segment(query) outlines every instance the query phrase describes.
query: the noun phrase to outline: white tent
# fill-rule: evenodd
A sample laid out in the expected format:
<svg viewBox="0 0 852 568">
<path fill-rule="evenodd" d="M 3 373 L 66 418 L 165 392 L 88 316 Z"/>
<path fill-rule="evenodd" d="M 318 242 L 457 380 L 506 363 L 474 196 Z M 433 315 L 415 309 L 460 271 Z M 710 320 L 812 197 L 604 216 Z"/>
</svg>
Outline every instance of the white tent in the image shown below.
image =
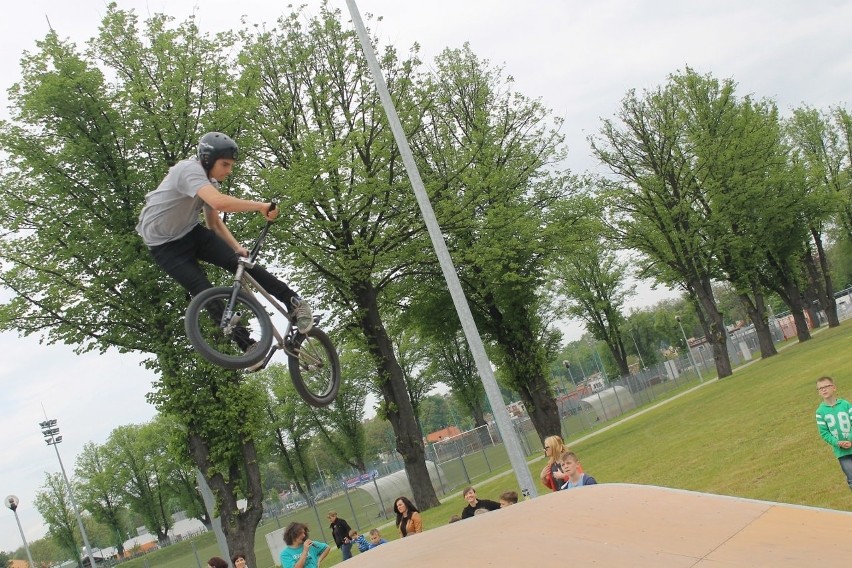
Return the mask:
<svg viewBox="0 0 852 568">
<path fill-rule="evenodd" d="M 405 496 L 414 501 L 410 484 L 407 474 L 404 469 L 376 479 L 375 483 L 371 482 L 366 483 L 357 487 L 358 490 L 362 490 L 369 494 L 375 503 L 379 504 L 383 503 L 388 510 L 391 510 L 395 499 L 400 496 Z M 434 462 L 426 460 L 426 464 L 433 487 L 438 488 L 440 487 L 439 467 Z"/>
<path fill-rule="evenodd" d="M 593 394 L 587 397 L 583 398 L 581 402 L 586 403 L 592 407 L 600 421 L 604 421 L 609 420 L 635 408 L 636 404 L 631 393 L 627 388 L 616 385 Z"/>
</svg>

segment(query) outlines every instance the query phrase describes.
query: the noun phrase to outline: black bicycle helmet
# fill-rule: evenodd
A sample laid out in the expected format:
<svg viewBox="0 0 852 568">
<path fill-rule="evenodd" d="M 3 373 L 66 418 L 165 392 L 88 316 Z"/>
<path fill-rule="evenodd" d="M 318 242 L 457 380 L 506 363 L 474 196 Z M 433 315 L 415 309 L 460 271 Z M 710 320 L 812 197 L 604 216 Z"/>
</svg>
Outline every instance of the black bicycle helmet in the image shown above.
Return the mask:
<svg viewBox="0 0 852 568">
<path fill-rule="evenodd" d="M 200 162 L 205 171 L 209 172 L 217 160 L 221 158 L 237 159 L 238 155 L 238 145 L 228 136 L 219 132 L 209 132 L 201 137 L 199 141 L 197 155 Z"/>
</svg>

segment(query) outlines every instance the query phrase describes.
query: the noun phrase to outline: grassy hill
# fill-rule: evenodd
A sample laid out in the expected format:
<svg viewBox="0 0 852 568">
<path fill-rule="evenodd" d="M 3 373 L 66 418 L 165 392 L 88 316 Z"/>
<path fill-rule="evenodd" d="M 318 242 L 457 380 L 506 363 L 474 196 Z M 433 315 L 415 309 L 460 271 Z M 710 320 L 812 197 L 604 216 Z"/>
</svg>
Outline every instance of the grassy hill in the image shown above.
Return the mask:
<svg viewBox="0 0 852 568">
<path fill-rule="evenodd" d="M 852 511 L 852 496 L 831 450 L 817 435 L 814 414 L 820 401 L 814 382 L 822 375 L 832 376 L 838 385 L 838 396 L 852 400 L 852 326 L 848 323 L 836 329 L 819 331 L 810 342 L 787 344 L 778 356 L 746 366 L 725 379 L 706 381 L 703 385 L 650 410 L 637 413 L 610 428 L 567 442 L 578 454 L 586 471 L 602 482 L 623 482 L 655 485 L 766 500 Z M 204 567 L 208 558 L 218 553 L 211 533 L 122 565 L 126 568 L 184 568 L 197 565 L 196 556 Z M 459 493 L 423 514 L 425 530 L 446 524 L 452 514 L 459 514 L 465 503 Z M 514 476 L 509 472 L 475 483 L 480 497 L 496 500 L 503 491 L 518 488 Z M 273 568 L 263 535 L 278 528 L 273 520 L 259 528 L 256 548 L 259 568 Z M 299 519 L 314 528 L 318 521 L 311 510 L 299 512 Z M 395 528 L 376 521 L 387 540 L 398 538 Z M 348 508 L 328 502 L 320 510 L 323 523 L 325 509 L 337 508 L 345 519 Z M 544 459 L 535 459 L 529 465 L 536 480 Z M 334 550 L 324 567 L 340 562 L 340 553 Z M 311 535 L 320 537 L 316 527 Z M 291 520 L 282 518 L 281 525 Z"/>
</svg>

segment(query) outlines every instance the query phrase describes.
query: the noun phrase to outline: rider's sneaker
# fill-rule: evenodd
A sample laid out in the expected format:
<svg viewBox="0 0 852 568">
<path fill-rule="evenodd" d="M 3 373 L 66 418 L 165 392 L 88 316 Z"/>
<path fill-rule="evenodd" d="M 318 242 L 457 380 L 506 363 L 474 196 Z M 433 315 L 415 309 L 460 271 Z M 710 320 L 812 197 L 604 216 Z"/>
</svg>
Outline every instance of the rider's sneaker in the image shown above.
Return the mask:
<svg viewBox="0 0 852 568">
<path fill-rule="evenodd" d="M 297 296 L 294 296 L 291 301 L 293 307 L 292 314 L 295 319 L 296 326 L 299 332 L 306 335 L 314 325 L 313 316 L 311 309 L 307 302 Z"/>
<path fill-rule="evenodd" d="M 257 343 L 250 335 L 247 329 L 241 325 L 237 325 L 232 332 L 232 339 L 244 354 L 256 347 Z"/>
</svg>

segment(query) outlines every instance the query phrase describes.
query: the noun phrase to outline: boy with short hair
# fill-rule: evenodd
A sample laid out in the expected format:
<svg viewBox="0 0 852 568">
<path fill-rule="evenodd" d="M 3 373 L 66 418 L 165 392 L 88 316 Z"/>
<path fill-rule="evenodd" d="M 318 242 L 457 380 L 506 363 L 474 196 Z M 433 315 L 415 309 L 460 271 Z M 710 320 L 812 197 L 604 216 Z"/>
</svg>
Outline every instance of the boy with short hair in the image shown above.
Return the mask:
<svg viewBox="0 0 852 568">
<path fill-rule="evenodd" d="M 597 482 L 592 476 L 584 474 L 581 468 L 579 460 L 574 452 L 568 451 L 561 454 L 561 469 L 566 475 L 566 482 L 559 488 L 563 490 L 581 486 L 597 484 Z"/>
<path fill-rule="evenodd" d="M 381 537 L 380 533 L 378 529 L 374 528 L 369 533 L 371 543 L 370 546 L 370 550 L 380 545 L 387 543 L 387 541 Z"/>
<path fill-rule="evenodd" d="M 494 501 L 483 499 L 477 499 L 476 491 L 471 485 L 463 490 L 463 498 L 467 501 L 468 505 L 463 510 L 461 514 L 461 519 L 466 519 L 474 516 L 475 512 L 480 509 L 484 509 L 488 511 L 498 510 L 500 508 L 500 504 Z"/>
<path fill-rule="evenodd" d="M 349 538 L 351 542 L 357 544 L 359 552 L 364 552 L 370 549 L 370 544 L 364 535 L 360 535 L 357 530 L 353 529 L 349 533 Z"/>
<path fill-rule="evenodd" d="M 819 433 L 822 438 L 832 449 L 847 480 L 848 485 L 852 490 L 852 404 L 845 400 L 836 396 L 836 387 L 832 378 L 828 376 L 823 376 L 817 380 L 816 385 L 822 400 L 816 412 L 816 420 Z"/>
<path fill-rule="evenodd" d="M 513 491 L 506 491 L 500 496 L 499 500 L 501 509 L 517 503 L 518 501 L 518 496 L 517 492 Z"/>
</svg>

